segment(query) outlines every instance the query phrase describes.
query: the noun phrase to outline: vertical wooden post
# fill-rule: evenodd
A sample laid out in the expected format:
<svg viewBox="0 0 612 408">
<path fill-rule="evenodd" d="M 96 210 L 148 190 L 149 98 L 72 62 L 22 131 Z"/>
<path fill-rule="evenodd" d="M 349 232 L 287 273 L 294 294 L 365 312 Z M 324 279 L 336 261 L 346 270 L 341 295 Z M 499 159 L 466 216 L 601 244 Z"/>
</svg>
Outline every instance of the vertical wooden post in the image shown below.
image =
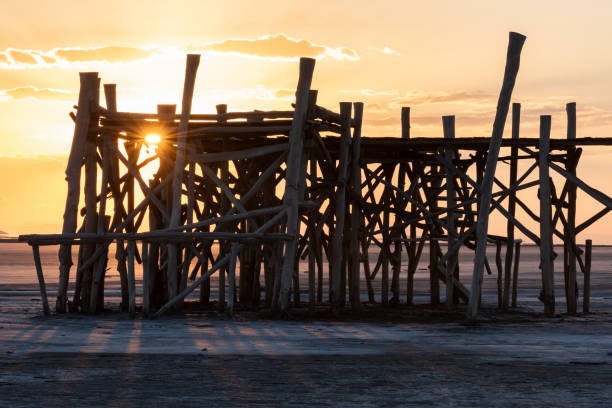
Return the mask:
<svg viewBox="0 0 612 408">
<path fill-rule="evenodd" d="M 129 300 L 129 313 L 131 317 L 134 317 L 136 312 L 135 305 L 135 294 L 136 290 L 135 283 L 135 271 L 134 267 L 135 253 L 135 246 L 136 244 L 134 240 L 128 240 L 128 278 Z"/>
<path fill-rule="evenodd" d="M 176 157 L 173 175 L 173 183 L 172 210 L 170 218 L 170 227 L 175 227 L 179 225 L 181 220 L 181 202 L 183 178 L 187 141 L 187 135 L 196 76 L 200 58 L 200 54 L 188 54 L 187 59 L 180 120 L 178 129 Z M 178 289 L 178 247 L 176 243 L 171 243 L 168 247 L 168 270 L 168 293 L 170 300 L 176 296 Z"/>
<path fill-rule="evenodd" d="M 592 250 L 592 240 L 586 240 L 585 255 L 585 263 L 583 295 L 583 313 L 589 313 L 590 311 L 591 274 Z"/>
<path fill-rule="evenodd" d="M 335 211 L 336 221 L 335 232 L 332 243 L 332 297 L 331 308 L 337 310 L 344 301 L 341 297 L 342 292 L 342 270 L 343 242 L 345 221 L 346 201 L 346 185 L 348 173 L 349 150 L 351 142 L 350 138 L 351 128 L 351 114 L 352 104 L 348 102 L 340 102 L 340 112 L 342 124 L 342 131 L 337 173 L 338 185 L 335 196 Z"/>
<path fill-rule="evenodd" d="M 361 216 L 360 206 L 361 190 L 361 167 L 360 160 L 361 154 L 360 150 L 361 140 L 361 130 L 363 114 L 363 102 L 357 102 L 353 104 L 354 110 L 354 125 L 351 154 L 351 226 L 350 249 L 350 257 L 352 261 L 350 294 L 351 292 L 351 304 L 353 312 L 357 313 L 361 310 L 360 291 L 360 238 Z"/>
<path fill-rule="evenodd" d="M 413 305 L 414 280 L 414 274 L 417 268 L 416 264 L 416 250 L 417 246 L 416 239 L 416 222 L 409 225 L 409 229 L 408 258 L 407 287 L 407 305 Z M 401 114 L 402 138 L 405 139 L 410 139 L 410 107 L 402 107 Z M 416 206 L 410 203 L 412 215 L 416 213 Z M 414 176 L 414 166 L 413 169 L 413 178 Z"/>
<path fill-rule="evenodd" d="M 83 161 L 92 110 L 95 106 L 99 94 L 98 90 L 99 84 L 98 73 L 94 72 L 80 73 L 80 88 L 73 140 L 66 170 L 66 179 L 68 183 L 68 191 L 64 214 L 62 233 L 72 233 L 76 232 L 80 190 L 81 168 Z M 58 254 L 60 264 L 59 283 L 56 304 L 56 310 L 59 314 L 65 312 L 70 269 L 73 264 L 71 254 L 71 245 L 61 244 Z"/>
<path fill-rule="evenodd" d="M 452 209 L 456 204 L 455 178 L 451 171 L 447 168 L 446 175 L 447 216 L 448 233 L 447 252 L 455 245 L 455 211 Z M 448 258 L 446 262 L 446 305 L 448 309 L 454 308 L 454 274 L 458 259 L 458 254 L 456 251 L 455 254 Z M 443 123 L 444 139 L 455 139 L 455 116 L 442 116 Z M 445 159 L 451 163 L 454 158 L 454 150 L 450 147 L 445 148 Z"/>
<path fill-rule="evenodd" d="M 438 268 L 439 258 L 439 243 L 438 238 L 442 231 L 439 231 L 437 226 L 432 221 L 430 224 L 430 237 L 429 246 L 430 254 L 429 268 L 430 298 L 430 302 L 433 307 L 440 304 L 440 288 L 439 281 L 440 281 Z M 440 182 L 440 173 L 439 175 L 437 164 L 431 164 L 431 178 L 428 202 L 431 213 L 436 213 L 438 210 L 438 201 Z"/>
<path fill-rule="evenodd" d="M 311 86 L 315 63 L 315 59 L 307 58 L 300 58 L 300 71 L 296 93 L 296 101 L 294 115 L 289 136 L 289 152 L 287 162 L 285 193 L 283 199 L 283 203 L 287 210 L 286 232 L 293 238 L 285 242 L 285 254 L 282 268 L 280 292 L 280 308 L 283 313 L 287 313 L 289 305 L 289 299 L 299 231 L 298 194 L 298 189 L 300 170 L 300 161 L 302 156 L 304 132 L 307 116 L 309 92 Z"/>
<path fill-rule="evenodd" d="M 151 274 L 149 256 L 149 243 L 143 240 L 142 243 L 142 254 L 143 276 L 142 282 L 143 292 L 143 310 L 144 314 L 148 316 L 150 313 L 150 283 L 151 279 L 150 278 Z"/>
<path fill-rule="evenodd" d="M 480 188 L 480 206 L 476 229 L 477 240 L 471 291 L 467 313 L 468 319 L 475 319 L 478 312 L 486 252 L 489 214 L 489 209 L 491 202 L 492 190 L 497 162 L 511 97 L 520 63 L 520 54 L 526 37 L 518 33 L 511 32 L 509 36 L 509 43 L 507 53 L 506 65 L 502 87 L 499 97 L 492 135 L 488 151 L 486 168 L 483 182 Z"/>
<path fill-rule="evenodd" d="M 231 245 L 229 265 L 228 276 L 228 290 L 229 294 L 227 303 L 226 314 L 230 316 L 233 314 L 234 302 L 234 296 L 236 285 L 236 275 L 235 277 L 237 259 L 241 245 L 235 241 Z"/>
<path fill-rule="evenodd" d="M 502 245 L 502 241 L 498 240 L 495 241 L 496 247 L 496 258 L 497 280 L 498 304 L 498 308 L 502 310 L 503 300 L 503 278 L 502 280 L 503 271 L 501 253 Z"/>
<path fill-rule="evenodd" d="M 516 240 L 515 244 L 514 255 L 514 263 L 512 279 L 512 307 L 517 307 L 518 285 L 518 280 L 519 266 L 520 258 L 521 240 Z"/>
<path fill-rule="evenodd" d="M 513 255 L 515 226 L 509 219 L 507 222 L 507 238 L 505 259 L 504 286 L 502 306 L 503 311 L 507 309 L 509 304 L 510 291 L 511 273 Z M 516 158 L 518 154 L 518 147 L 512 145 L 511 150 L 510 169 L 509 182 L 508 186 L 511 188 L 517 181 L 517 173 L 518 159 Z M 520 111 L 521 107 L 520 103 L 512 103 L 512 139 L 518 139 L 520 130 Z M 509 195 L 508 202 L 508 212 L 512 218 L 515 216 L 516 200 L 516 192 L 514 191 Z M 513 299 L 514 301 L 514 292 Z"/>
<path fill-rule="evenodd" d="M 308 288 L 309 312 L 314 314 L 316 305 L 316 260 L 317 244 L 315 223 L 318 212 L 311 211 L 308 216 L 310 230 L 308 239 L 309 243 L 308 264 Z M 317 174 L 317 166 L 316 157 L 311 147 L 310 149 L 309 160 L 309 171 L 311 187 L 311 191 L 316 182 Z M 311 119 L 315 107 L 318 94 L 318 90 L 310 90 L 309 95 L 308 110 L 307 117 Z M 311 192 L 311 198 L 314 198 L 314 192 Z"/>
<path fill-rule="evenodd" d="M 409 139 L 410 137 L 410 107 L 402 107 L 401 109 L 401 113 L 402 139 Z"/>
<path fill-rule="evenodd" d="M 576 248 L 576 239 L 575 234 L 577 186 L 572 183 L 568 183 L 568 199 L 567 224 L 564 235 L 567 251 L 567 282 L 566 292 L 567 296 L 566 300 L 568 313 L 576 313 L 577 309 L 576 276 L 576 254 L 573 249 Z M 566 104 L 567 120 L 567 139 L 572 140 L 576 139 L 576 102 Z M 567 150 L 566 170 L 575 177 L 576 174 L 576 149 L 573 147 Z"/>
<path fill-rule="evenodd" d="M 546 315 L 553 316 L 555 309 L 553 249 L 552 246 L 552 228 L 549 168 L 550 134 L 551 124 L 551 116 L 545 115 L 540 116 L 539 162 L 540 194 L 540 254 L 543 290 L 542 298 Z"/>
<path fill-rule="evenodd" d="M 173 168 L 173 161 L 171 153 L 172 146 L 172 142 L 164 139 L 164 135 L 174 131 L 176 109 L 177 105 L 173 104 L 158 104 L 157 109 L 158 123 L 163 133 L 161 142 L 158 146 L 160 153 L 160 158 L 159 169 L 156 177 L 161 181 L 168 177 Z M 169 301 L 167 283 L 167 262 L 164 270 L 163 252 L 165 252 L 167 261 L 167 252 L 163 249 L 168 247 L 155 242 L 150 244 L 149 258 L 151 273 L 151 282 L 152 286 L 151 297 L 157 308 Z M 161 217 L 161 213 L 151 206 L 150 210 L 151 230 L 162 228 L 168 226 Z M 160 194 L 161 201 L 165 203 L 167 209 L 171 210 L 171 204 L 172 184 L 168 183 L 162 190 Z M 121 249 L 123 245 L 117 247 Z M 126 299 L 125 304 L 129 302 Z"/>
<path fill-rule="evenodd" d="M 105 227 L 106 197 L 108 193 L 108 187 L 110 164 L 110 158 L 109 139 L 107 135 L 102 135 L 102 173 L 101 188 L 99 210 L 97 218 L 97 234 L 100 235 L 104 234 L 106 229 Z M 89 313 L 96 313 L 98 308 L 103 306 L 104 296 L 102 283 L 104 278 L 104 270 L 107 263 L 107 255 L 105 250 L 104 254 L 99 256 L 96 262 L 93 270 L 94 274 L 91 283 L 91 290 L 89 308 Z M 98 243 L 96 246 L 96 252 L 104 246 L 106 246 L 106 243 Z"/>
<path fill-rule="evenodd" d="M 389 229 L 390 225 L 390 210 L 391 192 L 389 188 L 385 186 L 385 190 L 383 191 L 381 201 L 384 200 L 382 212 L 383 220 L 382 231 L 382 246 L 381 250 L 382 254 L 382 265 L 381 270 L 382 274 L 381 279 L 381 302 L 383 306 L 389 306 L 389 263 L 390 243 L 390 233 Z M 392 177 L 393 168 L 386 167 L 383 171 L 383 177 L 389 181 Z"/>
<path fill-rule="evenodd" d="M 228 266 L 224 266 L 219 269 L 218 276 L 218 309 L 221 313 L 226 307 L 225 282 L 226 275 L 229 271 Z M 220 166 L 220 172 L 221 180 L 227 185 L 229 185 L 229 161 L 223 161 Z M 224 116 L 227 112 L 227 104 L 218 104 L 216 107 L 216 111 L 219 118 L 218 123 L 225 123 L 226 121 Z M 220 207 L 221 211 L 221 215 L 225 215 L 229 209 L 230 205 L 229 200 L 224 194 L 221 194 Z M 224 242 L 219 242 L 219 249 L 221 256 L 225 255 L 230 250 Z M 229 147 L 228 148 L 227 138 L 224 138 L 222 143 L 223 151 L 227 151 Z M 228 224 L 221 224 L 220 227 L 226 230 Z"/>
<path fill-rule="evenodd" d="M 43 274 L 42 265 L 40 257 L 39 246 L 34 244 L 32 247 L 33 254 L 39 285 L 41 296 L 41 300 L 43 308 L 43 311 L 46 316 L 50 316 L 50 310 L 47 296 L 46 287 Z"/>
</svg>

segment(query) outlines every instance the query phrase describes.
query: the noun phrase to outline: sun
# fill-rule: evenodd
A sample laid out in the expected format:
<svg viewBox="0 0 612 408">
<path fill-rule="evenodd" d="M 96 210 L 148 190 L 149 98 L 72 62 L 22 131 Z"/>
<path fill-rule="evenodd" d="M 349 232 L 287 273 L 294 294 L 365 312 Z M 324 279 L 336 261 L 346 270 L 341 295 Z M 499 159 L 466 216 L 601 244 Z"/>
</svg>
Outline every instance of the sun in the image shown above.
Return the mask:
<svg viewBox="0 0 612 408">
<path fill-rule="evenodd" d="M 161 141 L 161 137 L 159 134 L 155 133 L 150 133 L 145 136 L 145 142 L 148 144 L 159 144 Z"/>
</svg>

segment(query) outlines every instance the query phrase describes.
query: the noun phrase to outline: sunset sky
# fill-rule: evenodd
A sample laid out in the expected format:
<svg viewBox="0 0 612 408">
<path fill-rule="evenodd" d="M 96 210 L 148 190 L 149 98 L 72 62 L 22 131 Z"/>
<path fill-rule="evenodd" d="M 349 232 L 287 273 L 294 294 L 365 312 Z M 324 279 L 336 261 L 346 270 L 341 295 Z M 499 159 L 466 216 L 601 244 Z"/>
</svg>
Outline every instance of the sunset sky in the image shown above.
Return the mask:
<svg viewBox="0 0 612 408">
<path fill-rule="evenodd" d="M 3 3 L 0 31 L 0 230 L 16 233 L 60 232 L 66 185 L 63 174 L 74 128 L 68 114 L 77 100 L 79 71 L 99 71 L 103 83 L 117 83 L 118 110 L 154 112 L 158 103 L 180 103 L 186 52 L 202 53 L 192 111 L 201 113 L 214 112 L 214 104 L 227 103 L 230 110 L 289 109 L 297 80 L 297 59 L 302 56 L 317 58 L 313 87 L 319 90 L 319 103 L 336 111 L 340 100 L 365 102 L 365 136 L 400 136 L 400 106 L 412 107 L 412 136 L 441 137 L 441 115 L 456 114 L 457 137 L 489 136 L 502 77 L 509 30 L 527 35 L 513 101 L 523 103 L 521 137 L 535 137 L 538 133 L 538 117 L 542 114 L 553 114 L 552 137 L 565 137 L 565 103 L 577 101 L 578 137 L 612 137 L 612 3 L 605 1 L 572 2 L 568 1 L 515 1 L 506 3 L 486 1 L 314 1 L 296 3 L 285 1 L 91 1 L 24 1 Z M 592 185 L 610 193 L 608 176 L 612 170 L 609 149 L 586 149 L 578 173 Z M 598 243 L 612 243 L 612 236 L 605 220 L 584 233 Z M 584 219 L 600 208 L 586 201 Z"/>
</svg>

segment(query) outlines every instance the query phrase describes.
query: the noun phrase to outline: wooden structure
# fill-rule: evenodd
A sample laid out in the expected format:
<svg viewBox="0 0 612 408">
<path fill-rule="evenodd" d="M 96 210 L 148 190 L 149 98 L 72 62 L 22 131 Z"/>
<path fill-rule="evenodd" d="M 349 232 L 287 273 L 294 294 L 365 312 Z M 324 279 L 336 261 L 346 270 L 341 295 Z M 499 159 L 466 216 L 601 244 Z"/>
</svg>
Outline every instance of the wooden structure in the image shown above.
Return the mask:
<svg viewBox="0 0 612 408">
<path fill-rule="evenodd" d="M 121 308 L 136 314 L 135 263 L 142 263 L 142 311 L 151 316 L 180 310 L 186 296 L 198 289 L 201 303 L 211 302 L 211 275 L 218 276 L 215 302 L 220 309 L 231 313 L 237 300 L 242 307 L 264 307 L 285 313 L 305 300 L 310 310 L 324 303 L 337 313 L 348 303 L 357 313 L 365 299 L 386 306 L 413 302 L 413 279 L 425 245 L 429 245 L 430 303 L 441 304 L 441 281 L 444 286 L 444 302 L 448 309 L 465 302 L 469 319 L 477 316 L 484 270 L 493 273 L 485 253 L 487 244 L 496 246 L 495 265 L 498 276 L 499 308 L 515 306 L 521 240 L 515 240 L 516 229 L 541 248 L 542 300 L 546 314 L 555 313 L 552 237 L 563 240 L 567 310 L 576 313 L 576 265 L 589 276 L 590 253 L 585 264 L 575 236 L 612 209 L 612 198 L 579 180 L 576 169 L 583 146 L 612 145 L 612 139 L 576 138 L 574 103 L 567 104 L 568 126 L 567 139 L 550 139 L 550 116 L 542 116 L 540 138 L 519 138 L 520 104 L 512 103 L 512 138 L 502 138 L 525 36 L 511 32 L 504 78 L 491 138 L 455 138 L 454 116 L 443 116 L 443 138 L 414 138 L 410 131 L 410 108 L 401 109 L 402 135 L 398 139 L 361 136 L 363 104 L 342 102 L 337 113 L 317 105 L 317 91 L 311 89 L 315 60 L 301 58 L 294 110 L 284 111 L 228 112 L 226 105 L 218 105 L 216 114 L 190 113 L 199 55 L 188 55 L 181 113 L 177 114 L 175 105 L 159 105 L 155 114 L 117 112 L 115 85 L 104 85 L 105 107 L 100 106 L 100 80 L 96 73 L 82 73 L 74 136 L 67 169 L 68 192 L 62 234 L 20 236 L 20 240 L 32 244 L 43 293 L 44 285 L 37 246 L 59 243 L 60 279 L 55 311 L 99 312 L 102 308 L 109 247 L 114 244 L 121 284 Z M 575 223 L 577 187 L 601 203 L 604 208 L 579 226 Z M 458 263 L 460 247 L 476 251 L 471 286 L 461 279 Z M 507 219 L 507 236 L 488 234 L 488 218 L 495 211 Z M 302 300 L 298 268 L 300 258 L 309 260 L 307 298 Z M 80 246 L 71 301 L 68 297 L 72 245 Z M 519 196 L 518 191 L 531 191 L 541 203 L 538 215 Z M 153 155 L 144 155 L 149 133 L 162 135 Z M 141 169 L 156 160 L 160 166 L 152 178 L 145 181 Z M 517 206 L 541 227 L 533 232 L 516 213 Z M 78 226 L 82 172 L 84 176 L 83 223 Z M 508 163 L 508 181 L 503 183 L 497 163 Z M 562 188 L 555 188 L 550 170 L 563 178 Z M 370 266 L 372 253 L 377 254 L 373 270 Z M 400 286 L 402 274 L 406 276 L 406 288 Z M 377 274 L 382 284 L 375 288 Z"/>
</svg>

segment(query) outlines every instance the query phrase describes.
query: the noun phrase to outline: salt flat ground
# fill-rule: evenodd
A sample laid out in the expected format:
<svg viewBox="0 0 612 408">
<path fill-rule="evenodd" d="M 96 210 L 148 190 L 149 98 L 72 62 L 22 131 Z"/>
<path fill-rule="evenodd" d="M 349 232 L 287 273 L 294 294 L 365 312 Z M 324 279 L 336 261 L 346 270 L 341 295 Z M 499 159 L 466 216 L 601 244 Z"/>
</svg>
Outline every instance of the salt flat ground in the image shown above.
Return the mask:
<svg viewBox="0 0 612 408">
<path fill-rule="evenodd" d="M 612 293 L 609 276 L 612 254 L 609 248 L 595 248 L 594 255 L 592 314 L 546 318 L 539 315 L 537 253 L 524 248 L 519 290 L 519 310 L 504 314 L 495 313 L 495 276 L 485 277 L 483 321 L 476 325 L 465 325 L 458 314 L 425 308 L 397 309 L 386 317 L 379 314 L 374 318 L 334 320 L 327 316 L 280 321 L 245 312 L 230 319 L 208 312 L 164 317 L 157 320 L 129 319 L 125 314 L 111 313 L 95 316 L 70 315 L 42 317 L 32 270 L 24 267 L 18 283 L 0 282 L 0 406 L 67 406 L 71 404 L 94 406 L 451 406 L 471 407 L 560 406 L 584 407 L 609 406 L 612 399 Z M 14 270 L 31 261 L 13 254 L 0 257 L 0 270 Z M 419 273 L 416 284 L 417 299 L 425 303 L 428 283 L 426 273 Z M 50 254 L 47 267 L 51 301 L 55 292 L 52 258 Z M 463 280 L 469 282 L 469 255 L 461 260 Z M 563 290 L 557 286 L 558 310 L 563 311 Z M 110 284 L 108 290 L 111 302 L 118 288 Z"/>
</svg>

